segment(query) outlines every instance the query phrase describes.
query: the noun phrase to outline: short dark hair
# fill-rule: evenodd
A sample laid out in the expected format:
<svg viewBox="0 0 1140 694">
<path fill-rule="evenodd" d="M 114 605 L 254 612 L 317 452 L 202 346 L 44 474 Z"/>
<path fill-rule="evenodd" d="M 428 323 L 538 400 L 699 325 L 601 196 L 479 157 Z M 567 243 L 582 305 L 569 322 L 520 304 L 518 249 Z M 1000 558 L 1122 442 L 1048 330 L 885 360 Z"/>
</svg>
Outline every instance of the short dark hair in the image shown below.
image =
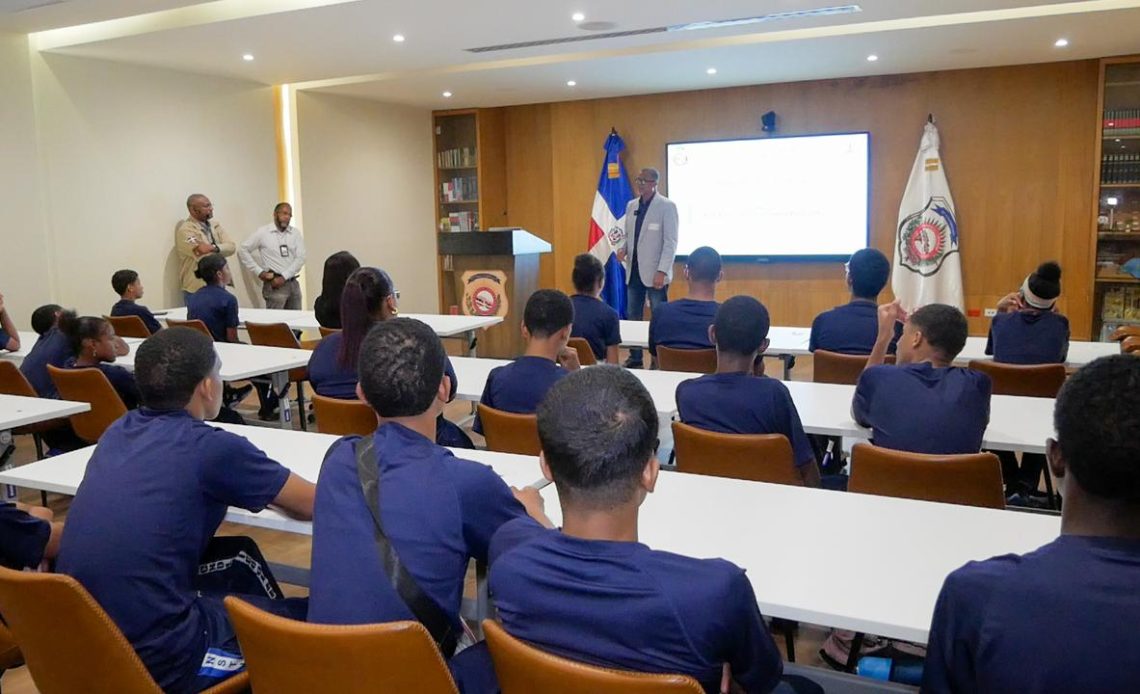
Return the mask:
<svg viewBox="0 0 1140 694">
<path fill-rule="evenodd" d="M 770 328 L 770 318 L 768 310 L 761 302 L 751 296 L 737 295 L 726 300 L 717 310 L 714 321 L 717 349 L 722 352 L 743 355 L 749 355 L 758 351 L 762 342 L 766 339 Z"/>
<path fill-rule="evenodd" d="M 1054 413 L 1054 424 L 1061 453 L 1069 470 L 1083 490 L 1099 498 L 1140 505 L 1140 358 L 1132 355 L 1114 355 L 1097 359 L 1079 370 L 1067 380 L 1057 396 Z"/>
<path fill-rule="evenodd" d="M 943 304 L 929 304 L 918 309 L 909 315 L 908 321 L 914 324 L 917 329 L 921 331 L 927 343 L 940 352 L 945 359 L 953 360 L 964 348 L 968 334 L 968 324 L 965 316 L 955 307 Z"/>
<path fill-rule="evenodd" d="M 290 207 L 292 210 L 292 205 L 288 202 L 280 202 L 275 205 L 273 212 L 275 214 L 279 211 L 284 207 Z"/>
<path fill-rule="evenodd" d="M 198 384 L 212 373 L 217 364 L 218 358 L 211 338 L 193 329 L 184 327 L 171 327 L 148 337 L 137 349 L 135 357 L 135 380 L 138 386 L 141 403 L 148 408 L 158 410 L 176 410 L 184 408 L 189 403 Z"/>
<path fill-rule="evenodd" d="M 549 337 L 573 323 L 574 317 L 573 305 L 568 296 L 559 290 L 547 289 L 540 289 L 532 294 L 528 299 L 524 311 L 524 324 L 531 336 L 541 338 Z"/>
<path fill-rule="evenodd" d="M 57 318 L 57 314 L 62 311 L 62 307 L 57 304 L 48 304 L 39 307 L 32 312 L 31 319 L 31 327 L 38 335 L 42 335 L 48 332 L 52 327 L 56 325 Z"/>
<path fill-rule="evenodd" d="M 416 416 L 428 410 L 435 398 L 443 378 L 447 356 L 441 341 L 432 328 L 418 320 L 406 318 L 392 318 L 377 323 L 371 328 L 362 343 L 358 363 L 359 383 L 367 401 L 380 416 L 386 418 Z"/>
<path fill-rule="evenodd" d="M 720 254 L 714 249 L 708 246 L 701 246 L 692 251 L 688 256 L 686 263 L 690 280 L 708 282 L 716 282 L 722 270 L 722 260 Z"/>
<path fill-rule="evenodd" d="M 129 269 L 124 269 L 115 272 L 111 279 L 112 288 L 115 293 L 121 296 L 126 292 L 129 286 L 138 280 L 139 276 L 137 272 Z"/>
<path fill-rule="evenodd" d="M 873 299 L 879 295 L 887 283 L 890 273 L 890 263 L 884 254 L 875 248 L 864 248 L 853 254 L 848 261 L 848 273 L 851 280 L 852 293 L 858 298 Z"/>
<path fill-rule="evenodd" d="M 592 253 L 582 253 L 575 257 L 572 273 L 572 281 L 576 291 L 584 294 L 593 292 L 598 282 L 604 278 L 604 269 L 602 263 Z"/>
<path fill-rule="evenodd" d="M 68 339 L 72 354 L 78 356 L 84 339 L 99 339 L 105 330 L 109 329 L 110 325 L 106 319 L 96 316 L 78 316 L 74 310 L 61 312 L 58 323 L 59 329 Z"/>
<path fill-rule="evenodd" d="M 635 376 L 618 366 L 600 365 L 570 373 L 552 386 L 538 407 L 537 422 L 542 451 L 562 500 L 573 499 L 593 507 L 610 507 L 628 501 L 636 490 L 637 479 L 657 447 L 658 417 L 654 403 L 645 387 Z"/>
<path fill-rule="evenodd" d="M 225 257 L 218 253 L 211 253 L 198 259 L 197 268 L 194 274 L 208 285 L 212 285 L 216 283 L 217 279 L 217 273 L 222 271 L 226 265 Z"/>
</svg>

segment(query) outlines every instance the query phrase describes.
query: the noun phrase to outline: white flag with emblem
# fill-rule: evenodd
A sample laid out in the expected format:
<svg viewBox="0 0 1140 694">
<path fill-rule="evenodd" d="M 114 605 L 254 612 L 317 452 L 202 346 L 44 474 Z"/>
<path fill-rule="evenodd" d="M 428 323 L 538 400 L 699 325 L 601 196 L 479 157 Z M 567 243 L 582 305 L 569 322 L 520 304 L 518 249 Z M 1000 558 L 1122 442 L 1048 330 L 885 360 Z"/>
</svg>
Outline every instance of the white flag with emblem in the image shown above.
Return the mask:
<svg viewBox="0 0 1140 694">
<path fill-rule="evenodd" d="M 943 303 L 963 309 L 963 296 L 959 247 L 959 233 L 954 205 L 939 151 L 939 132 L 931 119 L 925 126 L 918 153 L 900 205 L 898 225 L 896 231 L 892 289 L 907 312 L 932 303 Z"/>
</svg>

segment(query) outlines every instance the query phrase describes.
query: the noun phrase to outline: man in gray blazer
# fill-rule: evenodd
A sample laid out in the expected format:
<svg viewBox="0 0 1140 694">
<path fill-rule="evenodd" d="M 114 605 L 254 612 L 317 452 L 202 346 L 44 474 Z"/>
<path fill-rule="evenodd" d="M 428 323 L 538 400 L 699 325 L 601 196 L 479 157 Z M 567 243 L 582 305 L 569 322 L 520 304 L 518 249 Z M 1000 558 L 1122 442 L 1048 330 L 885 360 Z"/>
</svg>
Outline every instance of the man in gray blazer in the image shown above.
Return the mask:
<svg viewBox="0 0 1140 694">
<path fill-rule="evenodd" d="M 652 309 L 668 300 L 667 293 L 672 274 L 678 238 L 678 215 L 675 203 L 656 192 L 660 173 L 654 168 L 643 168 L 635 181 L 639 197 L 628 202 L 625 217 L 625 236 L 617 256 L 625 264 L 628 260 L 627 319 L 642 320 L 647 295 Z M 640 368 L 642 364 L 642 349 L 632 348 L 625 367 Z"/>
</svg>

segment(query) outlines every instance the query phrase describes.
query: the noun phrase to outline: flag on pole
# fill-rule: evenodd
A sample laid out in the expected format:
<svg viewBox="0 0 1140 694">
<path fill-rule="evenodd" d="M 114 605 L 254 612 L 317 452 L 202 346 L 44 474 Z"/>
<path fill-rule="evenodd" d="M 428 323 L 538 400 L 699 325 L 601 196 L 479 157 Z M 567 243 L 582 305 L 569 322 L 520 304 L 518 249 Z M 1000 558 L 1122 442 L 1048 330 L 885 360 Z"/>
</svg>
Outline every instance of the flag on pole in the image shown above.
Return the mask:
<svg viewBox="0 0 1140 694">
<path fill-rule="evenodd" d="M 601 172 L 597 191 L 594 199 L 589 230 L 589 252 L 601 261 L 605 269 L 605 284 L 600 298 L 616 310 L 623 320 L 626 316 L 626 285 L 625 270 L 616 255 L 616 249 L 622 245 L 625 235 L 624 226 L 626 205 L 635 197 L 619 154 L 624 148 L 624 142 L 613 129 L 604 143 L 606 155 Z"/>
<path fill-rule="evenodd" d="M 943 303 L 963 309 L 963 296 L 959 247 L 960 240 L 954 205 L 939 152 L 939 134 L 932 117 L 926 123 L 919 148 L 900 207 L 895 246 L 892 286 L 896 297 L 907 312 L 932 303 Z"/>
</svg>

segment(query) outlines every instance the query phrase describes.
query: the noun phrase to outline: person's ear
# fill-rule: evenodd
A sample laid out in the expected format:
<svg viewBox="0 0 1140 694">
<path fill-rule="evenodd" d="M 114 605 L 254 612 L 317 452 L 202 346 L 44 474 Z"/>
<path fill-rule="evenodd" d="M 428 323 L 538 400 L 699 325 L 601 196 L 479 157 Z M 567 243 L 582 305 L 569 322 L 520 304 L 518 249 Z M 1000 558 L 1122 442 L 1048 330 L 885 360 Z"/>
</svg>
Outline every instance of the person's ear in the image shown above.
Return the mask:
<svg viewBox="0 0 1140 694">
<path fill-rule="evenodd" d="M 763 355 L 767 350 L 770 344 L 770 338 L 765 338 L 761 343 L 757 353 Z"/>
<path fill-rule="evenodd" d="M 531 335 L 524 322 L 520 322 L 520 331 L 522 336 L 525 341 L 529 342 L 531 338 Z"/>
<path fill-rule="evenodd" d="M 710 343 L 714 346 L 718 345 L 717 344 L 715 326 L 715 324 L 710 324 L 708 330 L 708 336 Z"/>
<path fill-rule="evenodd" d="M 540 449 L 539 459 L 540 465 L 540 471 L 545 479 L 553 482 L 553 475 L 543 453 Z"/>
<path fill-rule="evenodd" d="M 451 389 L 451 380 L 449 375 L 445 373 L 442 379 L 437 393 L 437 397 L 441 402 L 445 404 L 448 402 Z"/>
<path fill-rule="evenodd" d="M 1063 458 L 1059 444 L 1055 439 L 1049 438 L 1046 443 L 1046 460 L 1049 470 L 1052 475 L 1060 484 L 1066 475 L 1067 467 Z"/>
<path fill-rule="evenodd" d="M 660 469 L 660 465 L 656 453 L 654 453 L 643 469 L 640 482 L 643 489 L 648 493 L 654 492 Z"/>
<path fill-rule="evenodd" d="M 686 280 L 690 280 L 690 275 L 689 266 L 686 264 L 683 268 L 683 273 Z"/>
<path fill-rule="evenodd" d="M 397 300 L 394 294 L 387 296 L 385 302 L 387 309 L 389 315 L 394 316 L 399 314 Z"/>
<path fill-rule="evenodd" d="M 723 268 L 718 274 L 718 275 L 715 281 L 717 283 L 723 281 L 724 277 L 724 273 Z"/>
<path fill-rule="evenodd" d="M 569 324 L 563 328 L 558 332 L 557 337 L 559 342 L 564 344 L 568 343 L 571 336 L 573 325 Z"/>
<path fill-rule="evenodd" d="M 367 403 L 367 400 L 362 389 L 360 382 L 358 381 L 355 387 L 355 394 L 357 399 L 361 402 Z"/>
</svg>

